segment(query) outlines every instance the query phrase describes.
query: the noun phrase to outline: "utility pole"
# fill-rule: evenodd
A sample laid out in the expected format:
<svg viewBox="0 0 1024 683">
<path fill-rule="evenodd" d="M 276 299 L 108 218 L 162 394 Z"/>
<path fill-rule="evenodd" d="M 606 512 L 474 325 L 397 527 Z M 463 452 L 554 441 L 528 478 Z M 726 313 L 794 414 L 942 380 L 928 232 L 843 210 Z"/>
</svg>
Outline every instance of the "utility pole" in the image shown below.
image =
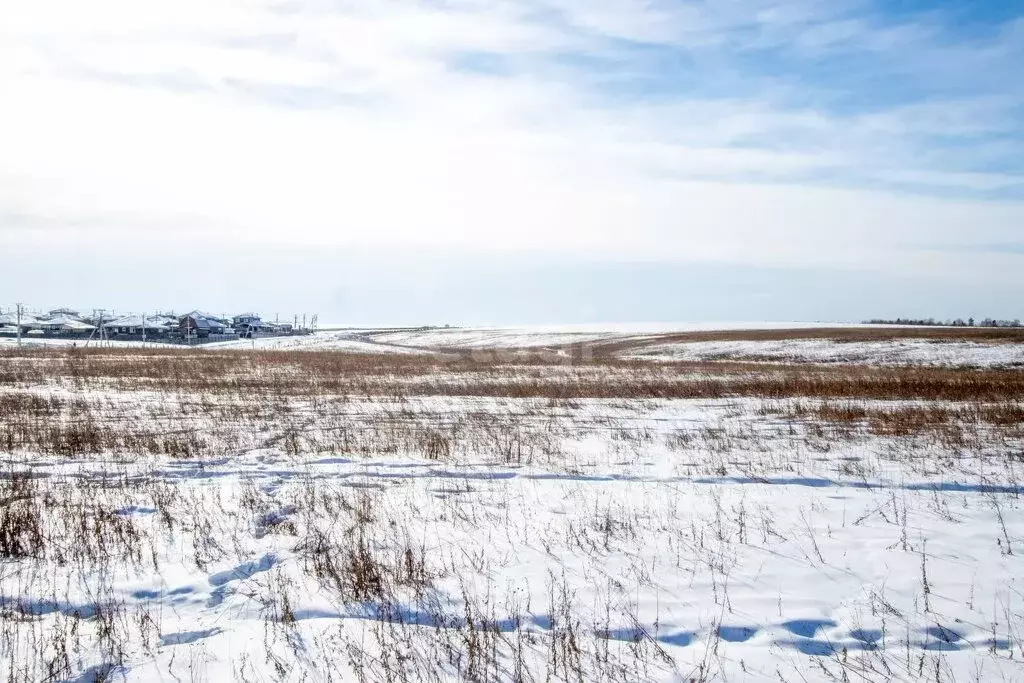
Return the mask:
<svg viewBox="0 0 1024 683">
<path fill-rule="evenodd" d="M 103 346 L 104 334 L 103 321 L 104 313 L 103 309 L 93 309 L 93 319 L 96 324 L 89 337 L 86 341 L 84 346 L 87 348 L 95 336 L 97 340 L 97 345 L 101 347 Z"/>
<path fill-rule="evenodd" d="M 89 337 L 86 341 L 84 345 L 85 348 L 88 348 L 89 344 L 92 340 L 96 332 L 96 327 L 90 333 Z M 96 308 L 93 311 L 93 318 L 95 321 L 96 315 Z"/>
<path fill-rule="evenodd" d="M 16 307 L 16 318 L 17 320 L 16 325 L 17 343 L 18 347 L 21 347 L 21 322 L 22 316 L 23 304 L 17 302 Z"/>
<path fill-rule="evenodd" d="M 144 347 L 146 340 L 146 330 L 145 326 L 146 322 L 146 317 L 144 312 L 141 317 L 142 329 L 142 343 Z"/>
</svg>

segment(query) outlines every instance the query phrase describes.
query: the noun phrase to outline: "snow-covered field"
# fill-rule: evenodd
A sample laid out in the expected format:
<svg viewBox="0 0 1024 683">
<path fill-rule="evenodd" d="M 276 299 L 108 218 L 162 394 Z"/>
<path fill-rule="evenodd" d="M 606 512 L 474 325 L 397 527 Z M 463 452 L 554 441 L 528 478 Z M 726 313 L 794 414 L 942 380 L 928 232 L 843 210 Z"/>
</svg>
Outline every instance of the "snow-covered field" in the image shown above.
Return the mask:
<svg viewBox="0 0 1024 683">
<path fill-rule="evenodd" d="M 248 340 L 217 342 L 205 346 L 201 348 L 277 350 L 320 350 L 340 351 L 352 353 L 418 353 L 418 350 L 375 340 L 360 331 L 342 330 L 344 331 L 322 331 L 309 335 L 274 337 L 266 337 Z"/>
<path fill-rule="evenodd" d="M 655 343 L 633 353 L 625 353 L 622 357 L 641 358 L 651 360 L 747 360 L 788 361 L 819 363 L 853 363 L 879 365 L 965 366 L 972 367 L 1024 367 L 1024 343 L 985 343 L 970 341 L 940 341 L 916 339 L 903 339 L 880 341 L 842 342 L 826 339 L 740 340 Z"/>
<path fill-rule="evenodd" d="M 399 352 L 343 358 L 273 352 L 251 357 L 239 348 L 193 353 L 108 349 L 89 355 L 29 350 L 0 354 L 0 674 L 4 680 L 188 680 L 757 681 L 1024 680 L 1024 379 L 1019 371 L 848 368 L 694 371 L 662 365 L 519 363 L 411 355 L 409 344 Z"/>
<path fill-rule="evenodd" d="M 764 329 L 810 329 L 826 326 L 822 323 L 797 323 L 754 322 L 750 323 L 685 323 L 554 325 L 499 327 L 430 327 L 408 328 L 356 327 L 341 325 L 325 325 L 323 330 L 309 336 L 264 337 L 253 340 L 242 340 L 212 343 L 202 348 L 325 349 L 358 352 L 386 352 L 389 348 L 399 351 L 427 349 L 445 349 L 533 347 L 641 337 L 677 332 L 692 331 Z M 23 339 L 24 346 L 85 346 L 84 340 L 35 337 Z M 141 347 L 141 342 L 112 340 L 102 344 L 117 347 Z M 18 345 L 14 337 L 0 337 L 0 348 Z M 164 346 L 158 342 L 148 342 L 146 346 Z"/>
<path fill-rule="evenodd" d="M 550 325 L 503 327 L 431 328 L 404 330 L 371 329 L 366 331 L 367 336 L 378 342 L 420 348 L 459 349 L 486 348 L 524 348 L 635 339 L 647 339 L 670 333 L 727 330 L 813 329 L 829 326 L 822 323 L 766 322 L 734 323 L 674 323 L 626 324 Z"/>
<path fill-rule="evenodd" d="M 871 670 L 878 681 L 888 669 L 912 678 L 920 666 L 949 680 L 966 680 L 979 668 L 987 676 L 1020 676 L 1020 560 L 1006 551 L 999 514 L 1007 518 L 1008 543 L 1024 553 L 1018 493 L 993 492 L 967 483 L 946 491 L 915 481 L 885 486 L 874 482 L 776 477 L 764 479 L 620 474 L 613 470 L 596 475 L 486 464 L 450 468 L 406 459 L 355 461 L 342 457 L 289 457 L 270 449 L 210 463 L 155 466 L 37 464 L 41 490 L 72 507 L 70 522 L 86 519 L 99 575 L 83 576 L 75 560 L 42 573 L 9 572 L 4 599 L 8 608 L 33 616 L 29 624 L 7 625 L 26 649 L 98 611 L 96 600 L 124 611 L 123 658 L 114 678 L 226 681 L 239 676 L 294 679 L 333 669 L 342 681 L 364 670 L 370 679 L 384 679 L 389 667 L 417 676 L 456 679 L 488 670 L 487 680 L 526 679 L 726 680 L 821 679 L 822 671 Z M 73 670 L 103 667 L 103 642 Z M 68 534 L 68 520 L 43 522 Z M 469 647 L 474 638 L 482 640 L 476 663 Z M 110 487 L 111 481 L 139 481 L 139 486 Z"/>
<path fill-rule="evenodd" d="M 408 354 L 514 350 L 521 351 L 580 347 L 592 352 L 611 349 L 616 358 L 660 361 L 694 361 L 725 360 L 818 363 L 851 363 L 875 365 L 906 365 L 962 367 L 1024 367 L 1024 333 L 1012 341 L 926 336 L 931 333 L 949 332 L 948 328 L 927 329 L 864 325 L 847 325 L 841 328 L 822 323 L 700 323 L 451 328 L 349 328 L 327 329 L 312 334 L 230 341 L 199 345 L 201 349 L 341 351 L 372 354 L 393 353 Z M 834 329 L 839 336 L 845 331 L 879 330 L 889 332 L 905 330 L 909 336 L 875 339 L 801 338 L 800 334 Z M 34 338 L 23 341 L 25 347 L 85 347 L 83 340 Z M 182 348 L 177 345 L 116 340 L 102 343 L 109 348 Z M 734 332 L 741 338 L 705 340 L 698 333 L 723 332 Z M 759 339 L 755 334 L 760 331 L 791 332 L 793 338 Z M 0 337 L 0 349 L 16 347 L 16 339 Z M 745 331 L 751 332 L 751 338 L 742 338 Z"/>
</svg>

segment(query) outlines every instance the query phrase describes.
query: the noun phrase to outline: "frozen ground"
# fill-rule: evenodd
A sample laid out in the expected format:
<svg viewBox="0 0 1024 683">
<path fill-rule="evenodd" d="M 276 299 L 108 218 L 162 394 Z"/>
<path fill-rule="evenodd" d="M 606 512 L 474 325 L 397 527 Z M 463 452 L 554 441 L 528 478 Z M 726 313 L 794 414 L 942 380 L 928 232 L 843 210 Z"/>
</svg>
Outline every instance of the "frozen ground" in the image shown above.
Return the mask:
<svg viewBox="0 0 1024 683">
<path fill-rule="evenodd" d="M 56 338 L 49 338 L 34 336 L 24 336 L 21 342 L 21 348 L 49 348 L 86 347 L 86 339 Z M 0 349 L 15 349 L 19 347 L 17 338 L 13 336 L 2 336 L 0 340 Z M 128 341 L 106 342 L 121 348 L 139 348 L 144 346 L 141 342 Z M 91 346 L 98 346 L 98 342 L 92 341 Z M 152 343 L 147 343 L 145 347 L 151 347 Z"/>
<path fill-rule="evenodd" d="M 733 323 L 655 323 L 567 325 L 549 325 L 502 327 L 432 328 L 404 330 L 370 329 L 364 334 L 378 342 L 421 348 L 458 349 L 487 348 L 525 348 L 621 340 L 648 339 L 670 333 L 727 330 L 813 329 L 828 326 L 823 323 L 737 322 Z"/>
<path fill-rule="evenodd" d="M 603 340 L 641 338 L 668 333 L 690 331 L 765 329 L 810 329 L 827 326 L 822 323 L 778 322 L 733 323 L 637 323 L 573 325 L 547 325 L 500 327 L 426 327 L 412 328 L 356 327 L 340 324 L 323 326 L 323 330 L 309 336 L 259 338 L 255 340 L 255 348 L 278 349 L 326 349 L 356 352 L 385 352 L 390 348 L 398 350 L 433 348 L 444 349 L 531 347 Z M 33 336 L 23 338 L 23 344 L 30 346 L 84 346 L 84 340 L 52 339 Z M 203 348 L 254 348 L 253 339 L 204 344 Z M 117 347 L 140 347 L 141 342 L 115 341 L 103 343 Z M 18 345 L 14 337 L 0 337 L 0 348 Z M 162 346 L 157 342 L 149 342 L 147 346 Z"/>
<path fill-rule="evenodd" d="M 850 325 L 838 328 L 821 323 L 769 323 L 707 323 L 540 326 L 497 328 L 348 328 L 323 330 L 311 335 L 228 341 L 201 345 L 201 349 L 337 351 L 374 354 L 391 353 L 406 354 L 472 352 L 499 353 L 504 350 L 528 351 L 577 349 L 589 354 L 604 353 L 620 358 L 659 361 L 700 361 L 715 360 L 963 367 L 1024 367 L 1024 334 L 1000 340 L 942 337 L 950 328 L 901 328 L 890 326 Z M 26 347 L 85 347 L 83 340 L 36 338 L 23 341 Z M 841 338 L 844 333 L 872 331 L 891 334 L 886 338 L 853 340 Z M 114 348 L 142 348 L 141 342 L 109 341 L 103 345 Z M 736 338 L 707 340 L 703 334 L 728 331 Z M 835 338 L 801 338 L 801 334 L 812 336 L 825 331 L 834 332 Z M 0 338 L 0 349 L 16 347 L 14 338 Z M 775 331 L 785 338 L 758 338 L 758 332 Z M 178 346 L 149 342 L 147 348 L 182 348 Z"/>
<path fill-rule="evenodd" d="M 794 332 L 821 330 L 826 325 L 811 323 L 737 323 L 731 325 L 713 324 L 576 326 L 504 328 L 438 328 L 403 330 L 372 329 L 368 330 L 324 332 L 309 337 L 256 340 L 256 348 L 336 349 L 358 352 L 428 352 L 525 350 L 579 347 L 593 353 L 608 351 L 619 358 L 664 361 L 693 361 L 722 360 L 962 367 L 1024 367 L 1024 333 L 1015 342 L 940 338 L 892 338 L 858 341 L 823 338 L 704 340 L 686 338 L 687 333 L 726 331 L 735 332 L 773 330 Z M 860 325 L 837 329 L 837 336 L 843 330 L 876 330 L 889 332 L 900 328 Z M 921 332 L 920 328 L 909 328 L 912 333 Z"/>
<path fill-rule="evenodd" d="M 362 331 L 345 330 L 329 331 L 324 330 L 310 335 L 256 338 L 258 339 L 217 342 L 203 346 L 203 348 L 224 349 L 295 350 L 327 350 L 354 353 L 417 353 L 418 350 L 375 340 Z"/>
<path fill-rule="evenodd" d="M 851 363 L 881 365 L 964 366 L 973 367 L 1024 367 L 1024 343 L 986 343 L 970 341 L 943 341 L 912 339 L 854 342 L 842 342 L 825 339 L 790 339 L 786 340 L 753 341 L 743 340 L 654 343 L 634 352 L 625 352 L 621 357 L 654 360 L 756 360 L 822 363 Z"/>
<path fill-rule="evenodd" d="M 105 505 L 138 540 L 138 563 L 112 564 L 104 576 L 81 580 L 74 565 L 41 575 L 20 575 L 4 602 L 33 616 L 38 633 L 72 616 L 94 613 L 97 594 L 139 620 L 152 619 L 150 648 L 128 634 L 124 661 L 115 676 L 129 680 L 266 678 L 275 669 L 286 680 L 333 669 L 340 681 L 356 676 L 361 667 L 382 672 L 387 651 L 410 677 L 457 679 L 473 671 L 467 643 L 477 636 L 500 654 L 477 653 L 491 680 L 513 679 L 519 666 L 524 679 L 709 680 L 824 680 L 824 672 L 862 671 L 872 680 L 915 677 L 918 668 L 947 679 L 1019 680 L 1022 638 L 1019 555 L 1024 549 L 1018 491 L 997 493 L 970 485 L 937 486 L 781 477 L 755 480 L 710 477 L 617 475 L 613 469 L 599 476 L 486 464 L 454 468 L 407 460 L 352 461 L 339 457 L 296 458 L 261 450 L 218 462 L 130 468 L 109 463 L 102 468 L 36 462 L 43 489 L 74 490 L 101 492 L 88 505 Z M 362 551 L 382 566 L 388 593 L 344 596 L 358 589 L 315 565 L 337 561 L 340 573 L 353 573 Z M 109 481 L 139 481 L 139 487 L 111 491 Z"/>
<path fill-rule="evenodd" d="M 116 355 L 0 356 L 0 673 L 5 680 L 732 681 L 919 681 L 1024 680 L 1024 450 L 1024 395 L 1007 373 L 914 370 L 905 375 L 942 396 L 976 376 L 979 381 L 957 401 L 929 396 L 867 400 L 851 394 L 856 373 L 833 377 L 835 398 L 737 395 L 700 399 L 645 397 L 673 367 L 523 365 L 484 367 L 391 354 L 331 365 L 308 354 L 268 355 L 249 367 L 243 354 Z M 723 389 L 775 395 L 787 387 L 774 368 L 763 377 L 770 389 Z M 619 392 L 610 398 L 573 397 L 595 380 Z M 538 396 L 516 397 L 518 382 Z"/>
</svg>

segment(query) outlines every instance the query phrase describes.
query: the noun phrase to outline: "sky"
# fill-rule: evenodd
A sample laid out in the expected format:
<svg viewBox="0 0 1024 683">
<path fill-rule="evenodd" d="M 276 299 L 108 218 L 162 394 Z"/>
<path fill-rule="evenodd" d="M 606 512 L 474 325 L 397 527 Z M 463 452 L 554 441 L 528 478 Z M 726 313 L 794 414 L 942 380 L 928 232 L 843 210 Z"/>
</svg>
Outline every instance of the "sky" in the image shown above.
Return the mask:
<svg viewBox="0 0 1024 683">
<path fill-rule="evenodd" d="M 0 0 L 0 305 L 67 306 L 124 310 L 191 309 L 318 313 L 323 321 L 383 324 L 483 324 L 722 320 L 856 320 L 881 316 L 1024 318 L 1024 0 L 743 0 L 91 0 Z"/>
</svg>

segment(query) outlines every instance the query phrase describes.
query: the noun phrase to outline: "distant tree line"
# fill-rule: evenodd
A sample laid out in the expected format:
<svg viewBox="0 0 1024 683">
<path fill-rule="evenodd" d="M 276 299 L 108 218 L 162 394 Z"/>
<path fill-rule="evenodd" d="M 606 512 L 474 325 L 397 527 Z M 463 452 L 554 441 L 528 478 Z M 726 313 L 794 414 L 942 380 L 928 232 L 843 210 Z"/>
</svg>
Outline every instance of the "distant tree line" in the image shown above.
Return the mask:
<svg viewBox="0 0 1024 683">
<path fill-rule="evenodd" d="M 864 322 L 871 324 L 930 326 L 965 327 L 1008 328 L 1022 327 L 1021 319 L 1005 320 L 986 318 L 978 322 L 972 317 L 965 320 L 959 318 L 954 320 L 937 320 L 933 318 L 924 319 L 898 318 L 894 320 L 890 319 L 872 319 Z"/>
</svg>

